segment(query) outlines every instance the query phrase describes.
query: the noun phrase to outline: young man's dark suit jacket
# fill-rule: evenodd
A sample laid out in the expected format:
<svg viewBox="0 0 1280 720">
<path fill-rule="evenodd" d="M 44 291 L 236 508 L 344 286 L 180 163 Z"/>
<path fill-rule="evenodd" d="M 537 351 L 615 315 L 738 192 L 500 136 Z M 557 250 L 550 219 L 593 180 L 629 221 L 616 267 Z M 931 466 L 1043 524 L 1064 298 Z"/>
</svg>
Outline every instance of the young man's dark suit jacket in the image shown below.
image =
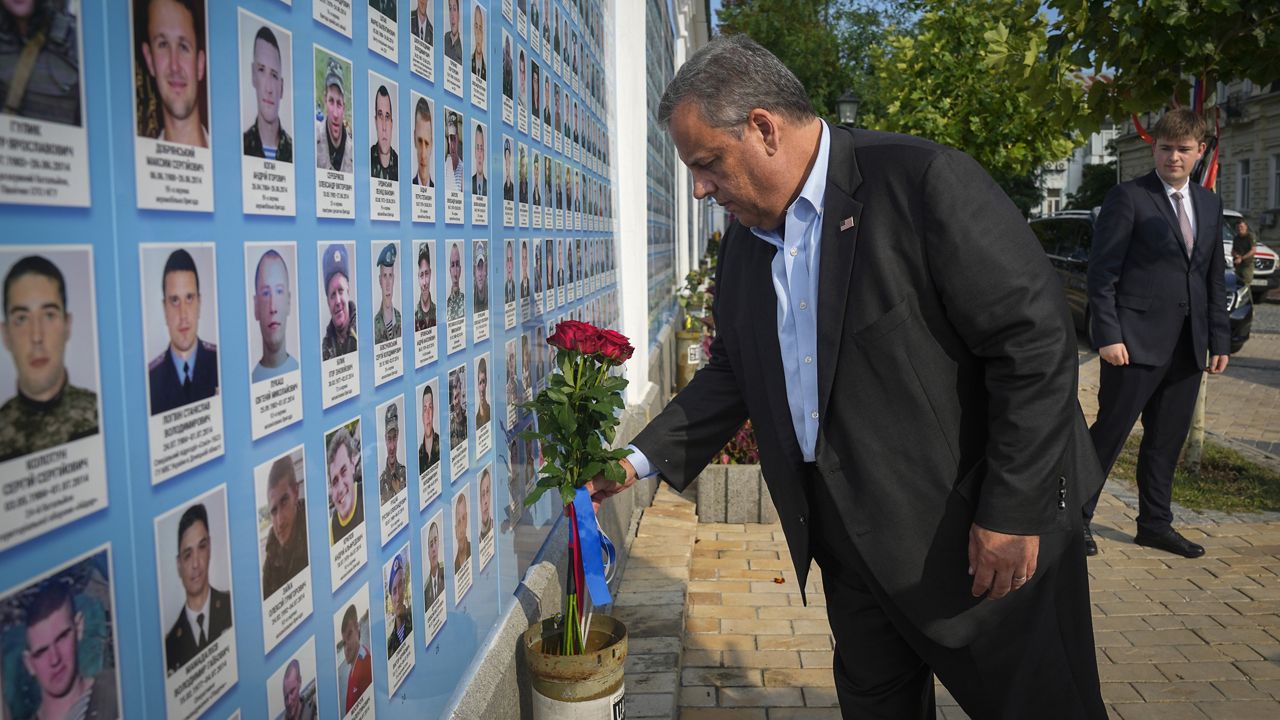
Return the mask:
<svg viewBox="0 0 1280 720">
<path fill-rule="evenodd" d="M 200 650 L 198 631 L 188 622 L 184 604 L 176 621 L 166 636 L 165 642 L 167 671 L 170 675 L 196 656 Z M 229 593 L 210 587 L 209 617 L 207 621 L 206 642 L 211 643 L 232 626 L 232 617 Z"/>
<path fill-rule="evenodd" d="M 821 233 L 817 330 L 820 427 L 815 461 L 853 542 L 889 598 L 924 635 L 946 647 L 963 647 L 1033 593 L 1055 591 L 1039 581 L 1068 545 L 1073 517 L 1103 480 L 1076 397 L 1077 357 L 1075 338 L 1059 282 L 1021 214 L 980 167 L 964 154 L 913 137 L 833 127 Z M 789 412 L 779 346 L 770 265 L 775 249 L 735 222 L 722 241 L 715 304 L 718 334 L 707 366 L 633 442 L 672 486 L 682 490 L 748 416 L 755 426 L 763 469 L 803 588 L 810 564 L 808 478 Z M 974 521 L 993 531 L 1041 535 L 1037 578 L 1003 600 L 972 599 L 967 537 Z"/>
<path fill-rule="evenodd" d="M 1137 179 L 1119 184 L 1107 194 L 1096 224 L 1088 272 L 1089 306 L 1094 347 L 1124 342 L 1132 364 L 1163 365 L 1170 357 L 1186 322 L 1189 318 L 1196 367 L 1204 369 L 1207 355 L 1229 354 L 1230 331 L 1224 280 L 1225 260 L 1222 245 L 1222 203 L 1220 197 L 1195 183 L 1187 182 L 1196 219 L 1196 234 L 1192 256 L 1188 259 L 1174 208 L 1155 170 Z"/>
</svg>

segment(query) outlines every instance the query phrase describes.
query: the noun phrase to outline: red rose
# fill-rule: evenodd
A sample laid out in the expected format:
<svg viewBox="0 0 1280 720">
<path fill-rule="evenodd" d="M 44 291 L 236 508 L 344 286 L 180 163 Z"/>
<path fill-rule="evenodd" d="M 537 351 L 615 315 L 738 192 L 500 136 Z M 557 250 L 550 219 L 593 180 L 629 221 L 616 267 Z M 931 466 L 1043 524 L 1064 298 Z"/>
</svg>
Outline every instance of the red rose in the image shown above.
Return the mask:
<svg viewBox="0 0 1280 720">
<path fill-rule="evenodd" d="M 605 329 L 600 331 L 601 342 L 600 353 L 607 359 L 616 364 L 621 364 L 632 357 L 634 350 L 627 337 L 614 330 Z"/>
<path fill-rule="evenodd" d="M 554 333 L 546 339 L 550 345 L 562 350 L 579 352 L 585 354 L 593 354 L 599 351 L 600 340 L 599 335 L 599 330 L 593 326 L 579 321 L 566 320 L 557 324 Z"/>
</svg>

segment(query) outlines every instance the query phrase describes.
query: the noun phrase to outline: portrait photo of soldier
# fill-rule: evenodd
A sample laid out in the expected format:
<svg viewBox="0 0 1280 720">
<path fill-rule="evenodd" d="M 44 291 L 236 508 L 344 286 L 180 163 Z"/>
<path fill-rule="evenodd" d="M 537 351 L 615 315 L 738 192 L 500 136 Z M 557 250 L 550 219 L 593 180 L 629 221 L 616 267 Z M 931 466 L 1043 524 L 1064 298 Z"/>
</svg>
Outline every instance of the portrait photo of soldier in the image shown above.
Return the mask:
<svg viewBox="0 0 1280 720">
<path fill-rule="evenodd" d="M 363 524 L 364 518 L 361 452 L 359 446 L 359 419 L 353 422 L 354 429 L 344 425 L 326 436 L 326 469 L 329 518 L 330 546 L 334 545 Z"/>
<path fill-rule="evenodd" d="M 173 555 L 177 577 L 181 584 L 181 606 L 165 637 L 165 663 L 168 674 L 176 672 L 233 627 L 233 613 L 229 582 L 229 566 L 225 495 L 225 486 L 217 489 L 218 498 L 216 502 L 198 499 L 183 509 L 176 530 L 176 551 Z M 161 596 L 171 602 L 172 581 L 162 582 Z M 219 590 L 210 579 L 214 569 L 229 589 Z M 210 517 L 210 508 L 217 514 L 216 533 Z M 157 539 L 164 543 L 161 551 L 175 548 L 162 538 Z M 169 576 L 167 569 L 161 566 L 161 576 Z M 161 518 L 157 523 L 158 530 L 166 524 Z M 213 492 L 204 498 L 213 498 Z"/>
<path fill-rule="evenodd" d="M 521 259 L 520 264 L 520 277 L 519 292 L 521 300 L 529 297 L 530 289 L 530 280 L 529 276 L 530 268 L 528 239 L 522 239 L 520 242 L 521 249 L 520 254 Z"/>
<path fill-rule="evenodd" d="M 397 0 L 369 0 L 368 4 L 371 12 L 377 12 L 395 23 L 397 16 Z"/>
<path fill-rule="evenodd" d="M 447 321 L 461 320 L 465 312 L 465 295 L 463 287 L 462 264 L 462 243 L 457 241 L 449 241 L 448 246 L 448 255 L 449 291 L 446 301 L 446 317 Z"/>
<path fill-rule="evenodd" d="M 487 282 L 488 278 L 487 249 L 487 241 L 477 239 L 473 244 L 473 311 L 477 313 L 484 312 L 489 309 L 489 296 Z"/>
<path fill-rule="evenodd" d="M 412 180 L 412 184 L 434 188 L 433 157 L 433 141 L 432 137 L 433 119 L 432 102 L 424 97 L 418 96 L 414 105 L 414 112 L 413 141 L 415 156 L 415 173 Z"/>
<path fill-rule="evenodd" d="M 486 466 L 481 472 L 478 485 L 479 507 L 480 516 L 479 537 L 483 539 L 489 536 L 493 531 L 494 527 L 492 505 L 492 475 L 490 467 Z"/>
<path fill-rule="evenodd" d="M 541 160 L 541 153 L 534 150 L 532 164 L 532 176 L 531 178 L 533 187 L 532 194 L 532 205 L 535 209 L 535 213 L 538 212 L 538 208 L 542 207 L 543 203 Z M 539 226 L 537 218 L 541 216 L 535 214 L 535 226 Z"/>
<path fill-rule="evenodd" d="M 315 89 L 316 116 L 320 118 L 315 127 L 316 164 L 318 169 L 352 173 L 354 165 L 351 110 L 349 104 L 351 81 L 351 63 L 331 54 L 318 46 L 314 47 L 314 59 L 318 80 Z"/>
<path fill-rule="evenodd" d="M 80 20 L 69 0 L 4 0 L 0 5 L 0 98 L 4 99 L 0 114 L 82 127 L 82 96 Z"/>
<path fill-rule="evenodd" d="M 445 176 L 446 187 L 450 192 L 461 193 L 463 189 L 463 139 L 461 135 L 461 128 L 462 122 L 460 114 L 455 111 L 447 110 L 445 130 L 446 136 L 446 163 Z"/>
<path fill-rule="evenodd" d="M 504 201 L 514 201 L 515 197 L 515 189 L 512 174 L 512 148 L 510 138 L 504 136 L 503 149 L 503 184 L 502 193 Z"/>
<path fill-rule="evenodd" d="M 208 126 L 209 105 L 206 50 L 207 46 L 205 4 L 203 0 L 132 0 L 133 23 L 135 44 L 134 65 L 135 106 L 137 135 L 174 143 L 205 148 L 211 147 Z"/>
<path fill-rule="evenodd" d="M 202 287 L 200 265 L 210 272 L 214 266 L 212 247 L 202 246 L 191 250 L 200 258 L 199 264 L 191 251 L 182 247 L 168 252 L 159 281 L 152 285 L 160 290 L 159 297 L 167 341 L 163 350 L 148 362 L 148 378 L 151 415 L 157 414 L 213 397 L 219 390 L 218 348 L 215 342 L 200 338 L 201 322 L 207 320 L 216 339 L 216 284 L 210 276 Z M 147 291 L 143 314 L 150 318 L 155 318 L 156 295 Z M 148 260 L 165 251 L 163 247 L 143 249 Z M 210 292 L 209 303 L 204 302 L 203 289 Z M 156 282 L 147 272 L 143 282 Z M 154 322 L 149 322 L 148 329 L 152 329 Z"/>
<path fill-rule="evenodd" d="M 462 29 L 459 4 L 460 0 L 446 0 L 448 20 L 448 24 L 444 38 L 444 54 L 447 60 L 460 64 L 462 59 Z"/>
<path fill-rule="evenodd" d="M 510 101 L 514 101 L 513 90 L 514 83 L 513 72 L 513 59 L 511 39 L 509 34 L 504 29 L 502 36 L 501 71 L 502 75 L 501 80 L 501 91 L 504 98 Z"/>
<path fill-rule="evenodd" d="M 411 604 L 410 579 L 408 549 L 407 545 L 391 560 L 389 572 L 385 580 L 387 652 L 389 658 L 395 654 L 410 637 L 413 631 L 413 621 Z"/>
<path fill-rule="evenodd" d="M 480 80 L 487 80 L 487 70 L 484 11 L 478 2 L 473 7 L 472 17 L 473 39 L 472 45 L 473 49 L 470 59 L 470 70 L 472 75 Z"/>
<path fill-rule="evenodd" d="M 401 338 L 402 333 L 401 312 L 395 307 L 399 302 L 398 284 L 397 241 L 391 241 L 383 245 L 376 259 L 377 276 L 377 285 L 380 292 L 380 304 L 373 321 L 375 345 Z"/>
<path fill-rule="evenodd" d="M 472 550 L 470 540 L 468 500 L 465 486 L 454 499 L 453 525 L 455 538 L 455 546 L 454 571 L 456 575 L 466 566 L 470 563 Z"/>
<path fill-rule="evenodd" d="M 417 300 L 415 304 L 414 319 L 415 332 L 420 332 L 436 326 L 436 304 L 433 298 L 434 275 L 431 260 L 431 241 L 419 241 L 417 256 Z"/>
<path fill-rule="evenodd" d="M 505 270 L 504 293 L 504 303 L 514 303 L 516 299 L 515 268 L 514 267 L 514 241 L 509 239 L 504 244 Z"/>
<path fill-rule="evenodd" d="M 466 366 L 462 365 L 450 371 L 448 376 L 449 388 L 449 404 L 450 414 L 449 423 L 451 448 L 457 448 L 460 444 L 465 446 L 465 442 L 468 432 L 466 374 Z"/>
<path fill-rule="evenodd" d="M 328 311 L 329 320 L 322 339 L 321 350 L 322 360 L 327 360 L 358 351 L 355 292 L 352 271 L 351 243 L 332 243 L 325 246 L 321 259 L 322 269 L 322 297 Z"/>
<path fill-rule="evenodd" d="M 318 712 L 314 648 L 314 640 L 309 640 L 299 652 L 285 664 L 282 670 L 276 673 L 268 684 L 269 700 L 269 716 L 275 720 L 316 720 Z"/>
<path fill-rule="evenodd" d="M 3 717 L 9 720 L 28 718 L 115 720 L 121 716 L 119 694 L 109 554 L 105 546 L 38 579 L 34 579 L 0 599 L 0 655 L 4 670 Z"/>
<path fill-rule="evenodd" d="M 478 196 L 488 196 L 488 179 L 486 171 L 487 157 L 485 153 L 485 126 L 477 121 L 472 119 L 474 141 L 473 154 L 473 165 L 474 171 L 471 178 L 471 192 Z"/>
<path fill-rule="evenodd" d="M 357 608 L 357 602 L 349 603 L 342 612 L 338 628 L 338 677 L 340 704 L 342 711 L 341 716 L 345 718 L 373 683 L 372 660 L 368 644 L 369 619 L 368 614 L 368 594 L 366 585 L 364 591 L 357 595 L 357 601 L 363 600 L 363 608 Z"/>
<path fill-rule="evenodd" d="M 430 520 L 425 530 L 427 563 L 426 576 L 424 580 L 424 610 L 430 608 L 443 593 L 445 580 L 443 571 L 441 537 L 441 521 L 442 512 Z"/>
<path fill-rule="evenodd" d="M 440 461 L 440 438 L 437 428 L 436 379 L 434 378 L 422 386 L 422 390 L 419 394 L 421 423 L 421 435 L 418 450 L 418 467 L 420 473 L 425 472 Z"/>
<path fill-rule="evenodd" d="M 389 402 L 382 414 L 385 460 L 379 475 L 379 489 L 380 503 L 384 505 L 406 488 L 406 468 L 399 458 L 400 449 L 399 444 L 400 430 L 398 401 Z"/>
<path fill-rule="evenodd" d="M 488 384 L 488 363 L 489 357 L 487 353 L 477 358 L 475 374 L 476 390 L 476 404 L 475 425 L 478 429 L 488 424 L 492 418 L 491 406 L 489 401 Z"/>
<path fill-rule="evenodd" d="M 412 0 L 410 15 L 410 29 L 411 35 L 429 46 L 434 45 L 434 29 L 432 19 L 434 8 L 434 0 Z"/>
<path fill-rule="evenodd" d="M 518 148 L 518 200 L 521 204 L 527 204 L 529 200 L 528 152 L 525 143 L 519 143 Z"/>
<path fill-rule="evenodd" d="M 260 347 L 260 353 L 250 353 L 258 356 L 251 370 L 251 383 L 262 382 L 300 369 L 299 361 L 290 348 L 297 352 L 299 340 L 297 327 L 291 321 L 293 310 L 292 300 L 296 286 L 295 276 L 291 269 L 296 255 L 294 246 L 289 245 L 279 249 L 271 248 L 262 252 L 252 266 L 251 288 L 253 293 L 251 301 L 253 323 L 257 324 L 257 339 L 250 335 L 251 347 Z"/>
<path fill-rule="evenodd" d="M 373 178 L 394 181 L 399 181 L 398 154 L 395 148 L 394 120 L 396 100 L 393 95 L 396 89 L 395 83 L 380 82 L 382 78 L 370 72 L 370 85 L 379 82 L 374 93 L 370 114 L 371 126 L 375 140 L 370 150 L 370 175 Z"/>
<path fill-rule="evenodd" d="M 301 447 L 281 456 L 270 463 L 266 479 L 265 508 L 259 507 L 260 527 L 262 523 L 261 518 L 265 513 L 267 520 L 267 533 L 261 545 L 261 579 L 263 600 L 267 600 L 289 581 L 309 568 L 309 560 L 305 489 L 303 482 L 304 454 Z"/>
<path fill-rule="evenodd" d="M 242 155 L 292 164 L 294 158 L 293 140 L 288 131 L 292 126 L 292 82 L 286 71 L 291 67 L 291 33 L 261 20 L 241 9 L 240 20 L 241 44 L 241 83 L 242 115 L 248 115 L 248 124 L 242 135 Z"/>
<path fill-rule="evenodd" d="M 91 276 L 93 266 L 88 248 L 30 254 L 15 248 L 13 253 L 0 255 L 0 267 L 12 260 L 4 274 L 3 319 L 0 323 L 0 336 L 12 362 L 11 366 L 0 365 L 0 387 L 14 387 L 15 393 L 0 405 L 0 463 L 98 434 L 100 425 L 97 385 L 97 342 L 90 284 L 79 281 L 68 296 L 67 276 L 58 263 L 66 264 L 76 279 Z M 72 313 L 73 305 L 84 310 Z"/>
</svg>

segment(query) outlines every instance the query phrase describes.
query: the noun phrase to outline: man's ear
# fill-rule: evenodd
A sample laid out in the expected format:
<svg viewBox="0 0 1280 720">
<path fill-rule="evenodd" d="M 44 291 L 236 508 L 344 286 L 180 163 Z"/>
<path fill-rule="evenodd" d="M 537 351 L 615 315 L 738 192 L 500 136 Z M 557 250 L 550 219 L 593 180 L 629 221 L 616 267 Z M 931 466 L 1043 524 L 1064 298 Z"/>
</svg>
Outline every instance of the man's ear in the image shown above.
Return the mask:
<svg viewBox="0 0 1280 720">
<path fill-rule="evenodd" d="M 779 150 L 779 123 L 776 115 L 762 108 L 755 108 L 749 113 L 747 121 L 747 132 L 754 137 L 758 137 L 767 155 L 774 156 Z"/>
<path fill-rule="evenodd" d="M 197 81 L 200 82 L 204 80 L 206 72 L 206 54 L 204 50 L 199 50 L 197 54 Z"/>
</svg>

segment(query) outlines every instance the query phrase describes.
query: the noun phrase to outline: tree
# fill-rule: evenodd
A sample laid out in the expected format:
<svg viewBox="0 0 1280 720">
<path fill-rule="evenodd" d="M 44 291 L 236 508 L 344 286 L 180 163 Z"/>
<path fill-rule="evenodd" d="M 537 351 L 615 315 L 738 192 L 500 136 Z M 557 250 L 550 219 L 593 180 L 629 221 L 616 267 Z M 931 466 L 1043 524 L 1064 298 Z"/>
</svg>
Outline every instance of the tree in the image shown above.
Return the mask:
<svg viewBox="0 0 1280 720">
<path fill-rule="evenodd" d="M 1116 185 L 1116 165 L 1114 160 L 1103 164 L 1091 164 L 1083 166 L 1081 183 L 1077 190 L 1067 197 L 1066 209 L 1075 209 L 1090 210 L 1101 205 L 1107 192 Z"/>
<path fill-rule="evenodd" d="M 921 136 L 959 149 L 973 156 L 1010 194 L 1024 197 L 1024 207 L 1037 193 L 1026 189 L 1026 181 L 1046 162 L 1067 156 L 1076 142 L 1075 128 L 1082 114 L 1080 82 L 1053 74 L 1036 62 L 1046 46 L 1048 20 L 1039 13 L 1040 3 L 1032 0 L 928 0 L 920 5 L 924 11 L 912 28 L 891 28 L 882 46 L 873 48 L 870 90 L 873 108 L 864 119 L 867 127 Z"/>
</svg>

